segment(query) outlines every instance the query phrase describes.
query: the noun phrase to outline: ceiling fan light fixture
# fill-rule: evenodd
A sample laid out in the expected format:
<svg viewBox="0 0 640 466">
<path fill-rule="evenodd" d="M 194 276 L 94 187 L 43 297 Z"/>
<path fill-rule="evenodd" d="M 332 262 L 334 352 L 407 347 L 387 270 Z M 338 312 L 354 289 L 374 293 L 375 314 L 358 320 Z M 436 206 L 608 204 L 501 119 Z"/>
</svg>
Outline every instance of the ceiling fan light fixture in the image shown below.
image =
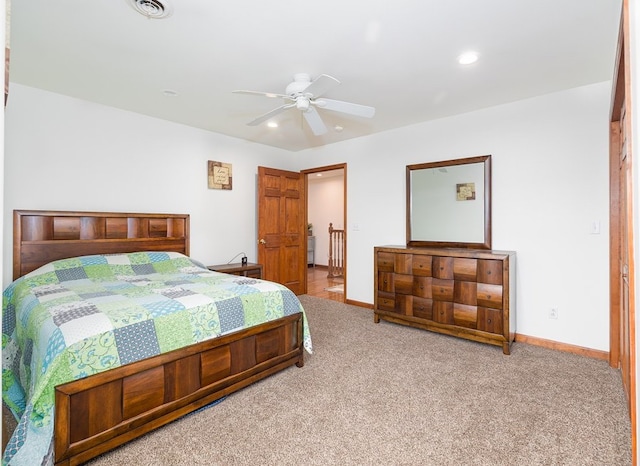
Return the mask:
<svg viewBox="0 0 640 466">
<path fill-rule="evenodd" d="M 296 99 L 296 107 L 297 109 L 305 111 L 309 109 L 310 104 L 310 100 L 304 97 L 300 97 Z"/>
<path fill-rule="evenodd" d="M 167 0 L 125 0 L 133 9 L 149 19 L 162 19 L 171 16 L 173 12 L 171 5 L 167 3 Z"/>
</svg>

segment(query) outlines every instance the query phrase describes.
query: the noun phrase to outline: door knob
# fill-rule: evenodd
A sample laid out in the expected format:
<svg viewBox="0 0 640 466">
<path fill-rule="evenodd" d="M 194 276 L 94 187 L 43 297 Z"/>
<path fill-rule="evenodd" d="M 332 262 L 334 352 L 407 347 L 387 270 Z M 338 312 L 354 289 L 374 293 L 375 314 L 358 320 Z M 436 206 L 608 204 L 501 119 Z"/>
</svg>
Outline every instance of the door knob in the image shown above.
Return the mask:
<svg viewBox="0 0 640 466">
<path fill-rule="evenodd" d="M 266 240 L 264 239 L 260 239 L 259 242 L 259 244 L 266 244 Z"/>
</svg>

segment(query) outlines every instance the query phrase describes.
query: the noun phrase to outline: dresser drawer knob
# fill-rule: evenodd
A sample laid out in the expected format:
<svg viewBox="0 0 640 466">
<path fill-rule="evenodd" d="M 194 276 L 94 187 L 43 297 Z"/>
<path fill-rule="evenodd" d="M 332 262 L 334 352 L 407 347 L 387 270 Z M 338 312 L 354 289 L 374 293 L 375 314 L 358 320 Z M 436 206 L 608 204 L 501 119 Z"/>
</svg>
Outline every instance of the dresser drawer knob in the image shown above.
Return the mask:
<svg viewBox="0 0 640 466">
<path fill-rule="evenodd" d="M 491 319 L 487 319 L 487 323 L 490 324 L 491 324 Z"/>
<path fill-rule="evenodd" d="M 487 299 L 491 300 L 489 299 L 491 299 L 491 295 L 487 295 Z"/>
</svg>

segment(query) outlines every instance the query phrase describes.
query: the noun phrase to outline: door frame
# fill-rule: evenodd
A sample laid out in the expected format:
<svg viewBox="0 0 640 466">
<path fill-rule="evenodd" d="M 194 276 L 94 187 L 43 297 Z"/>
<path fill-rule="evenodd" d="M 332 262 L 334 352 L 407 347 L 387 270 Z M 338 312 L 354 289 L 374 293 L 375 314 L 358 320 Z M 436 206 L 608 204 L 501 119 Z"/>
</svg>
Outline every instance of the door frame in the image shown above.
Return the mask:
<svg viewBox="0 0 640 466">
<path fill-rule="evenodd" d="M 331 165 L 318 167 L 303 170 L 299 171 L 304 175 L 305 197 L 305 224 L 308 224 L 308 176 L 314 174 L 339 169 L 343 169 L 343 214 L 344 236 L 344 247 L 343 251 L 344 255 L 343 263 L 344 273 L 344 291 L 342 299 L 343 304 L 347 302 L 347 260 L 348 242 L 347 219 L 347 163 L 339 163 Z"/>
</svg>

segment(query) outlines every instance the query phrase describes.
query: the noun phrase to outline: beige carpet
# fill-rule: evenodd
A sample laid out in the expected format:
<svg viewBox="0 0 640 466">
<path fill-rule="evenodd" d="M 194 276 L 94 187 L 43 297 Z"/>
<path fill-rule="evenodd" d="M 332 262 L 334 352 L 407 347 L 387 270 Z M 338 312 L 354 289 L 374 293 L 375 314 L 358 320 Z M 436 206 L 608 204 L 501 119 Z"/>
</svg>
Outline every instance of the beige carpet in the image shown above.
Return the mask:
<svg viewBox="0 0 640 466">
<path fill-rule="evenodd" d="M 175 422 L 90 462 L 94 465 L 333 465 L 630 465 L 630 428 L 619 373 L 602 361 L 515 343 L 510 356 L 502 355 L 502 349 L 388 323 L 374 324 L 371 311 L 314 297 L 301 296 L 309 318 L 315 351 L 300 369 L 295 366 L 232 395 L 218 405 Z"/>
</svg>

